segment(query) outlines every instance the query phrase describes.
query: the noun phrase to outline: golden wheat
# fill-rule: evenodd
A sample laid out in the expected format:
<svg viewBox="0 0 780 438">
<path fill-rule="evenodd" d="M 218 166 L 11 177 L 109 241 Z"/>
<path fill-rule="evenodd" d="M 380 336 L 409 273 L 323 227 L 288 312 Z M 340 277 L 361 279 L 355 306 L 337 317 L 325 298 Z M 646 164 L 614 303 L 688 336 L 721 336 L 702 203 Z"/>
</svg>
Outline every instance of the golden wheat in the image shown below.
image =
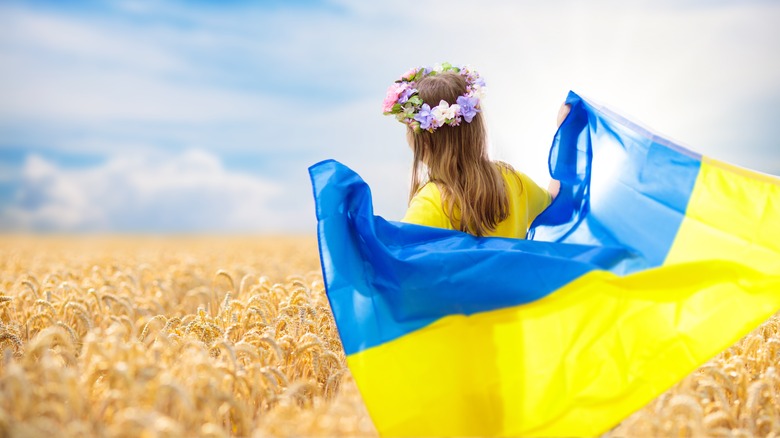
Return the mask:
<svg viewBox="0 0 780 438">
<path fill-rule="evenodd" d="M 74 238 L 5 236 L 0 243 L 0 436 L 210 436 L 373 436 L 377 435 L 350 375 L 324 291 L 315 239 L 307 237 L 269 238 Z M 780 319 L 774 318 L 606 434 L 611 436 L 680 435 L 766 436 L 780 433 L 780 375 L 775 367 L 780 351 Z"/>
<path fill-rule="evenodd" d="M 131 239 L 22 238 L 6 236 L 0 248 L 0 436 L 104 436 L 164 436 L 375 435 L 348 371 L 319 273 L 316 243 L 313 238 Z M 323 421 L 322 416 L 332 416 L 335 421 Z"/>
</svg>

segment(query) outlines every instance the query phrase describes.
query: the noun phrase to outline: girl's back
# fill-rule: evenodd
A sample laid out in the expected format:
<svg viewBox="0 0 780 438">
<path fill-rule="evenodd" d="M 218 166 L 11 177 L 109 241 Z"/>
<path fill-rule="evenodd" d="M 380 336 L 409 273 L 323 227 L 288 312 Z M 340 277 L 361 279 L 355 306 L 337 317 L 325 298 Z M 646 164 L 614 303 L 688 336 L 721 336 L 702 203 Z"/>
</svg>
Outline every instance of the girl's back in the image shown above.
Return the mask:
<svg viewBox="0 0 780 438">
<path fill-rule="evenodd" d="M 533 219 L 544 210 L 551 202 L 551 197 L 549 193 L 540 187 L 526 175 L 510 168 L 502 163 L 495 163 L 500 168 L 508 197 L 508 209 L 509 213 L 505 219 L 497 224 L 496 228 L 484 235 L 495 237 L 524 238 Z M 459 208 L 455 208 L 455 221 L 450 220 L 442 203 L 441 191 L 435 182 L 427 182 L 411 200 L 407 211 L 402 221 L 404 222 L 449 229 L 460 229 Z"/>
<path fill-rule="evenodd" d="M 412 223 L 460 230 L 479 236 L 496 236 L 524 238 L 531 221 L 550 204 L 551 196 L 522 173 L 516 172 L 506 163 L 494 163 L 488 158 L 486 133 L 480 103 L 485 84 L 477 73 L 466 67 L 458 68 L 445 64 L 432 69 L 424 68 L 412 69 L 390 87 L 384 103 L 384 114 L 393 115 L 407 126 L 407 139 L 414 155 L 409 209 L 403 220 Z"/>
</svg>

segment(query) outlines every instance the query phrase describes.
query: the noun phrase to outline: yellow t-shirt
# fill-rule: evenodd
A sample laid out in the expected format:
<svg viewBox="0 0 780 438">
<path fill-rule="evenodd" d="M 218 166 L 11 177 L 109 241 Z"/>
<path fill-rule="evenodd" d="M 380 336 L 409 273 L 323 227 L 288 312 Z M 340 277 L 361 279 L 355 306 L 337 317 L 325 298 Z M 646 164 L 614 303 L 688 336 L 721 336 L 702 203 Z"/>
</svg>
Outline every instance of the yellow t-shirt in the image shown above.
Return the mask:
<svg viewBox="0 0 780 438">
<path fill-rule="evenodd" d="M 509 197 L 509 215 L 505 220 L 499 223 L 495 230 L 487 235 L 497 237 L 506 237 L 524 239 L 530 225 L 534 218 L 550 205 L 552 199 L 550 194 L 545 190 L 537 185 L 533 180 L 523 173 L 515 171 L 518 178 L 513 177 L 510 170 L 502 168 L 502 174 Z M 428 182 L 417 193 L 411 201 L 402 222 L 417 224 L 448 229 L 455 229 L 446 214 L 442 205 L 440 188 L 433 182 Z"/>
</svg>

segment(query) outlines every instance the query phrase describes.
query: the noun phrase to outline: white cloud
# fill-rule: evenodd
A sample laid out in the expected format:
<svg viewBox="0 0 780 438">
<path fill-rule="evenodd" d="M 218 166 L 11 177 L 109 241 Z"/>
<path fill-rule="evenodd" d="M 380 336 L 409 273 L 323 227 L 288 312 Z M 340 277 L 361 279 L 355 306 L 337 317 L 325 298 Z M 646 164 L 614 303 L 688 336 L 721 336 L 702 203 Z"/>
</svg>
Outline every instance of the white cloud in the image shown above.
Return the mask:
<svg viewBox="0 0 780 438">
<path fill-rule="evenodd" d="M 494 154 L 513 163 L 539 180 L 546 178 L 546 160 L 558 107 L 570 89 L 625 113 L 660 132 L 691 146 L 698 152 L 763 168 L 763 163 L 747 158 L 746 149 L 766 151 L 776 129 L 758 123 L 756 102 L 774 102 L 773 114 L 777 117 L 780 100 L 780 57 L 773 55 L 780 50 L 780 31 L 775 24 L 780 17 L 780 4 L 768 2 L 708 3 L 686 6 L 678 2 L 485 2 L 471 9 L 468 2 L 442 1 L 416 4 L 408 18 L 411 29 L 398 32 L 419 36 L 414 41 L 431 40 L 424 46 L 416 45 L 413 53 L 435 59 L 466 60 L 481 70 L 489 85 L 486 109 Z M 397 4 L 382 12 L 403 15 L 411 5 Z"/>
<path fill-rule="evenodd" d="M 179 56 L 156 45 L 149 44 L 146 37 L 127 38 L 127 35 L 117 34 L 116 29 L 96 24 L 85 19 L 67 19 L 60 16 L 39 11 L 32 13 L 17 9 L 5 11 L 12 17 L 3 21 L 4 25 L 3 34 L 9 38 L 20 38 L 17 44 L 22 47 L 33 50 L 35 55 L 42 51 L 56 53 L 72 62 L 93 62 L 97 60 L 107 66 L 115 66 L 125 69 L 142 70 L 154 72 L 170 72 L 181 71 L 186 67 Z"/>
<path fill-rule="evenodd" d="M 284 204 L 284 188 L 277 182 L 270 182 L 256 176 L 227 171 L 216 156 L 203 151 L 191 150 L 176 155 L 164 154 L 117 156 L 100 165 L 85 169 L 65 169 L 37 155 L 28 156 L 21 170 L 15 205 L 0 214 L 0 226 L 7 230 L 33 230 L 66 231 L 93 230 L 118 231 L 171 231 L 175 232 L 206 231 L 239 232 L 265 230 L 300 229 L 311 222 L 296 215 L 297 205 Z"/>
<path fill-rule="evenodd" d="M 378 113 L 385 87 L 408 67 L 443 61 L 472 63 L 489 83 L 486 112 L 493 153 L 545 184 L 547 155 L 558 107 L 569 88 L 624 113 L 702 153 L 768 172 L 776 172 L 779 153 L 771 139 L 780 133 L 774 125 L 780 103 L 780 30 L 780 4 L 769 2 L 733 2 L 621 1 L 483 2 L 479 4 L 457 0 L 374 2 L 340 0 L 321 6 L 268 8 L 251 4 L 200 7 L 164 2 L 130 1 L 115 3 L 122 13 L 79 14 L 78 10 L 1 5 L 0 19 L 0 145 L 31 145 L 60 152 L 115 157 L 132 155 L 181 157 L 174 151 L 200 149 L 222 160 L 231 153 L 242 153 L 258 161 L 283 156 L 284 165 L 264 176 L 285 191 L 272 201 L 279 204 L 284 197 L 298 200 L 292 206 L 273 207 L 290 213 L 298 224 L 313 217 L 305 166 L 323 158 L 337 158 L 356 169 L 372 185 L 378 212 L 395 219 L 403 213 L 410 159 L 401 126 Z M 108 202 L 105 195 L 88 195 L 78 202 L 82 182 L 69 189 L 65 180 L 51 198 L 71 200 L 49 205 L 57 210 L 45 214 L 41 205 L 34 221 L 28 208 L 15 207 L 16 222 L 26 223 L 70 217 L 74 227 L 109 226 L 115 215 L 71 213 L 79 202 Z M 147 186 L 128 177 L 126 194 L 143 198 Z M 50 161 L 58 176 L 69 171 Z M 166 182 L 172 192 L 178 183 Z M 157 210 L 173 209 L 164 203 Z"/>
<path fill-rule="evenodd" d="M 208 29 L 173 28 L 124 22 L 120 17 L 84 17 L 7 6 L 0 8 L 0 39 L 9 45 L 0 51 L 0 91 L 4 97 L 0 102 L 0 113 L 6 120 L 25 121 L 63 122 L 93 125 L 115 121 L 148 121 L 158 123 L 196 123 L 222 121 L 252 122 L 270 115 L 275 110 L 284 111 L 283 102 L 258 91 L 249 91 L 229 84 L 232 76 L 252 75 L 255 71 L 237 72 L 225 65 L 226 57 L 222 52 L 235 45 L 231 36 L 211 35 Z M 247 45 L 254 39 L 249 34 L 239 41 Z"/>
</svg>

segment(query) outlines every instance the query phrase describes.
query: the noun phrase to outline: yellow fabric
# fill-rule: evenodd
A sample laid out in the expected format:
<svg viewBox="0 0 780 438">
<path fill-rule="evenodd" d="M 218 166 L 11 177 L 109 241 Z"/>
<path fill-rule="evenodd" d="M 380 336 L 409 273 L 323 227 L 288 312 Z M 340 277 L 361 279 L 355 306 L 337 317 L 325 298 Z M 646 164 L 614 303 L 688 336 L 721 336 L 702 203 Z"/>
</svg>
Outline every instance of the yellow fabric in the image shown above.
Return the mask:
<svg viewBox="0 0 780 438">
<path fill-rule="evenodd" d="M 371 395 L 365 402 L 382 436 L 422 435 L 587 436 L 600 434 L 759 325 L 780 308 L 780 187 L 776 179 L 704 158 L 684 218 L 664 266 L 621 277 L 606 271 L 589 272 L 540 300 L 523 305 L 465 316 L 453 315 L 387 343 L 347 356 L 348 364 L 361 391 Z M 428 194 L 420 199 L 433 205 L 437 197 Z"/>
<path fill-rule="evenodd" d="M 447 316 L 426 327 L 395 340 L 348 356 L 347 361 L 360 390 L 372 396 L 366 399 L 367 407 L 382 436 L 589 436 L 598 435 L 660 393 L 757 326 L 780 307 L 780 276 L 766 276 L 738 263 L 705 261 L 653 269 L 624 277 L 603 271 L 590 272 L 550 295 L 529 304 L 466 316 L 460 315 Z"/>
<path fill-rule="evenodd" d="M 504 237 L 524 239 L 531 223 L 551 202 L 551 196 L 547 191 L 537 185 L 533 180 L 523 173 L 515 171 L 518 178 L 514 177 L 508 169 L 502 169 L 502 174 L 509 197 L 509 216 L 499 224 L 494 231 L 487 235 L 493 237 Z M 448 229 L 456 229 L 448 218 L 442 205 L 440 188 L 434 183 L 430 181 L 420 189 L 411 201 L 402 222 Z"/>
<path fill-rule="evenodd" d="M 709 259 L 732 260 L 768 273 L 780 273 L 780 225 L 780 186 L 776 177 L 772 177 L 704 157 L 684 218 L 664 263 L 668 265 L 695 260 Z"/>
</svg>

